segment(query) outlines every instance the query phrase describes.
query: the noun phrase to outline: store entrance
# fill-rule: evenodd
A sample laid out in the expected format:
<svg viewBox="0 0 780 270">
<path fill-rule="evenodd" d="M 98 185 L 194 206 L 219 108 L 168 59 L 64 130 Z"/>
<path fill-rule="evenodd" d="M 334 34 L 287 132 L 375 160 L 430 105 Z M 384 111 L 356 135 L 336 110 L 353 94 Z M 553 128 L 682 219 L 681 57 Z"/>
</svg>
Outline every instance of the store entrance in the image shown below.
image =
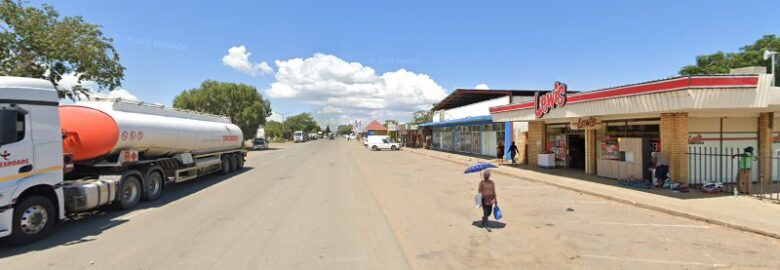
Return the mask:
<svg viewBox="0 0 780 270">
<path fill-rule="evenodd" d="M 568 155 L 569 159 L 569 168 L 576 169 L 585 170 L 585 137 L 581 134 L 571 134 L 567 136 L 567 140 L 569 143 Z"/>
</svg>

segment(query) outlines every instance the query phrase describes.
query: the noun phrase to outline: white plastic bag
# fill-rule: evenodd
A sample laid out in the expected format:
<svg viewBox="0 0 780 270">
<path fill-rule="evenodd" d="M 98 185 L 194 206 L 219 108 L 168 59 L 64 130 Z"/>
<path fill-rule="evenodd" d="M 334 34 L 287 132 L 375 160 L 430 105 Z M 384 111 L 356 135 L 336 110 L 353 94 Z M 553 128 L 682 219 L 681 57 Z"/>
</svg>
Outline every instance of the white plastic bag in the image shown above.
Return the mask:
<svg viewBox="0 0 780 270">
<path fill-rule="evenodd" d="M 482 206 L 482 195 L 481 193 L 477 193 L 475 196 L 475 200 L 476 208 L 478 208 Z"/>
</svg>

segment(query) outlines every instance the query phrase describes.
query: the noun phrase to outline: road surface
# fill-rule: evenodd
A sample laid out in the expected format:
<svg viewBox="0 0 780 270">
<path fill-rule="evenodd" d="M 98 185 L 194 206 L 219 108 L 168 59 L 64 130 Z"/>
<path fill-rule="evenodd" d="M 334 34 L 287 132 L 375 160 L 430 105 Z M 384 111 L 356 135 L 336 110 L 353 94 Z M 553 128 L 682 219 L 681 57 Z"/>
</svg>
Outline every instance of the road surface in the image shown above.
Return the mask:
<svg viewBox="0 0 780 270">
<path fill-rule="evenodd" d="M 462 175 L 463 166 L 403 151 L 368 152 L 359 143 L 335 140 L 286 145 L 274 150 L 250 152 L 244 171 L 226 176 L 213 176 L 169 187 L 159 201 L 141 203 L 134 211 L 99 211 L 65 223 L 48 240 L 20 247 L 0 247 L 0 269 L 479 269 L 780 269 L 780 241 L 743 232 L 616 203 L 566 190 L 494 174 L 499 201 L 506 218 L 492 224 L 493 233 L 476 226 L 481 210 L 474 207 L 473 198 L 477 185 L 477 175 Z"/>
</svg>

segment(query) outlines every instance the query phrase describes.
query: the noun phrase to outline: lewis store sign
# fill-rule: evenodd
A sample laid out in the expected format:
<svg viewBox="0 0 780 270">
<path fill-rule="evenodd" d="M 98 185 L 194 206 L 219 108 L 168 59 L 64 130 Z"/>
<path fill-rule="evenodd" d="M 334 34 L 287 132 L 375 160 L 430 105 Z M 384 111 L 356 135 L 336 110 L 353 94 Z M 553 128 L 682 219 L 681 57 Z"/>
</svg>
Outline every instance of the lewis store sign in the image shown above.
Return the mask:
<svg viewBox="0 0 780 270">
<path fill-rule="evenodd" d="M 534 102 L 535 114 L 536 118 L 542 118 L 545 114 L 549 113 L 551 109 L 556 108 L 564 107 L 567 102 L 567 85 L 558 81 L 554 82 L 554 87 L 553 91 L 540 96 L 538 91 L 535 93 Z"/>
</svg>

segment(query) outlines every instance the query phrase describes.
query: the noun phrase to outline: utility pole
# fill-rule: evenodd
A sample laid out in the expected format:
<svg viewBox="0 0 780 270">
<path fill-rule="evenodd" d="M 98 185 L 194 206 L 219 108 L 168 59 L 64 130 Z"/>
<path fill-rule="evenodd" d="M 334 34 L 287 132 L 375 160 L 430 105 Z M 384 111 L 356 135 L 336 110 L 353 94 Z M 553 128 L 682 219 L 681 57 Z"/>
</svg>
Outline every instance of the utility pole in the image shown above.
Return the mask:
<svg viewBox="0 0 780 270">
<path fill-rule="evenodd" d="M 276 113 L 282 116 L 282 137 L 286 142 L 285 133 L 285 123 L 286 115 L 291 113 L 292 112 L 280 113 Z"/>
</svg>

